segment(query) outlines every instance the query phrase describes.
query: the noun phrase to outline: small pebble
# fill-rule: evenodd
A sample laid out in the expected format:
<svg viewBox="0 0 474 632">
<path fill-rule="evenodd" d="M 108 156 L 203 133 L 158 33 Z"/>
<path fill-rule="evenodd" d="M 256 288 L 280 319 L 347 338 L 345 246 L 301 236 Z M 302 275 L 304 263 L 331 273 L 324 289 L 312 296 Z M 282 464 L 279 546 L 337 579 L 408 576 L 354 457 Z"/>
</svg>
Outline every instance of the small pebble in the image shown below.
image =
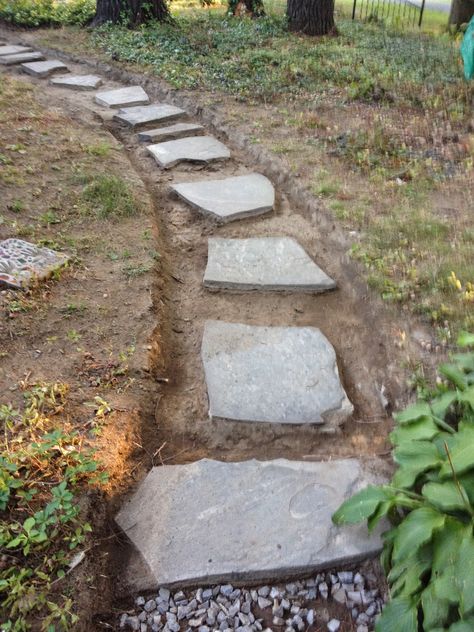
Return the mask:
<svg viewBox="0 0 474 632">
<path fill-rule="evenodd" d="M 258 599 L 258 604 L 259 608 L 264 609 L 265 609 L 269 607 L 272 605 L 272 601 L 263 597 L 264 596 L 260 596 Z"/>
<path fill-rule="evenodd" d="M 336 632 L 339 630 L 340 626 L 341 625 L 339 620 L 335 619 L 333 619 L 327 623 L 327 628 L 329 632 Z"/>
</svg>

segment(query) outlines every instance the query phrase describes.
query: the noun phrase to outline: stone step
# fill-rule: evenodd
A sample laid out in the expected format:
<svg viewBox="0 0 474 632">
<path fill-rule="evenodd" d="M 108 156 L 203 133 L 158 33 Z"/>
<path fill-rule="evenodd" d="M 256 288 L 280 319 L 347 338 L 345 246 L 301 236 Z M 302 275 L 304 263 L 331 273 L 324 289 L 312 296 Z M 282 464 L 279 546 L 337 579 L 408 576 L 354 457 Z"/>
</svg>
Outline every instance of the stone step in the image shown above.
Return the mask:
<svg viewBox="0 0 474 632">
<path fill-rule="evenodd" d="M 0 64 L 8 66 L 12 65 L 19 64 L 26 62 L 36 61 L 40 61 L 45 59 L 44 55 L 40 52 L 31 51 L 33 52 L 27 52 L 15 54 L 5 55 L 0 56 Z"/>
<path fill-rule="evenodd" d="M 95 101 L 99 105 L 111 108 L 120 108 L 128 106 L 135 106 L 148 104 L 150 100 L 147 94 L 141 86 L 130 86 L 101 92 L 96 94 Z"/>
<path fill-rule="evenodd" d="M 0 287 L 3 283 L 9 286 L 17 288 L 26 288 L 33 279 L 41 279 L 50 276 L 54 271 L 62 266 L 68 261 L 69 257 L 63 253 L 59 253 L 44 247 L 40 247 L 25 241 L 18 239 L 12 238 L 0 242 Z"/>
<path fill-rule="evenodd" d="M 50 80 L 50 84 L 60 87 L 75 90 L 82 91 L 95 90 L 104 82 L 100 77 L 93 75 L 66 75 L 64 76 L 60 76 L 54 77 Z"/>
<path fill-rule="evenodd" d="M 18 45 L 0 45 L 0 56 L 18 54 L 29 52 L 33 50 L 31 47 Z"/>
<path fill-rule="evenodd" d="M 33 76 L 40 78 L 44 78 L 49 76 L 55 73 L 62 72 L 69 72 L 69 70 L 65 64 L 58 60 L 47 60 L 45 61 L 40 61 L 36 62 L 24 63 L 21 65 L 21 69 L 25 72 Z"/>
<path fill-rule="evenodd" d="M 192 206 L 205 213 L 209 214 L 223 222 L 228 222 L 251 216 L 256 216 L 272 210 L 274 205 L 275 193 L 272 183 L 263 175 L 255 173 L 216 180 L 208 180 L 176 184 L 171 187 L 178 195 Z"/>
<path fill-rule="evenodd" d="M 170 168 L 182 161 L 205 163 L 218 160 L 224 160 L 230 158 L 230 150 L 222 143 L 212 136 L 196 136 L 147 146 L 148 150 L 160 166 L 165 169 Z"/>
<path fill-rule="evenodd" d="M 138 134 L 138 139 L 142 142 L 159 142 L 169 140 L 176 140 L 190 136 L 194 136 L 204 131 L 204 126 L 193 123 L 177 123 L 177 124 L 170 126 L 145 131 Z"/>
<path fill-rule="evenodd" d="M 126 581 L 130 588 L 153 590 L 160 586 L 177 586 L 246 581 L 267 581 L 306 574 L 330 567 L 336 567 L 377 554 L 381 548 L 379 532 L 369 537 L 366 526 L 336 527 L 331 522 L 332 514 L 346 498 L 367 485 L 379 481 L 380 462 L 374 461 L 365 464 L 355 459 L 314 462 L 291 461 L 284 459 L 262 462 L 254 460 L 237 463 L 228 463 L 205 459 L 187 465 L 167 465 L 153 468 L 116 517 L 116 521 L 133 543 L 148 567 L 148 573 L 138 577 L 133 559 L 128 567 Z"/>
<path fill-rule="evenodd" d="M 320 330 L 312 327 L 275 327 L 255 326 L 217 321 L 206 321 L 202 343 L 202 357 L 209 400 L 209 415 L 214 420 L 279 424 L 320 425 L 324 431 L 334 431 L 352 414 L 353 408 L 340 382 L 335 351 Z"/>
<path fill-rule="evenodd" d="M 261 238 L 235 239 L 209 238 L 208 243 L 208 261 L 204 276 L 204 286 L 210 289 L 239 290 L 318 292 L 323 292 L 335 288 L 337 284 L 324 272 L 319 268 L 299 244 L 293 238 L 279 237 L 265 237 Z"/>
<path fill-rule="evenodd" d="M 128 126 L 134 129 L 148 125 L 162 122 L 171 121 L 184 115 L 185 111 L 172 105 L 157 103 L 146 106 L 140 106 L 120 109 L 118 113 L 114 116 L 114 120 L 120 123 Z"/>
</svg>

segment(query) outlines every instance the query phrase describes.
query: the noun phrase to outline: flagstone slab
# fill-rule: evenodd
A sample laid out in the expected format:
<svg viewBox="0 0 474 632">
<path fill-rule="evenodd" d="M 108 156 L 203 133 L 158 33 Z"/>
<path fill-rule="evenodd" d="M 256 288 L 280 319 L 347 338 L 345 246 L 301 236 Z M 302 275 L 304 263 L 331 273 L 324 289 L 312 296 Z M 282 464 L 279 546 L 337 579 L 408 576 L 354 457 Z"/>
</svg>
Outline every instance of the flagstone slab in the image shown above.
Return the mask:
<svg viewBox="0 0 474 632">
<path fill-rule="evenodd" d="M 198 134 L 205 129 L 203 126 L 195 123 L 178 123 L 171 126 L 154 129 L 138 133 L 138 139 L 143 142 L 156 142 L 170 140 L 174 140 Z"/>
<path fill-rule="evenodd" d="M 147 146 L 148 150 L 162 168 L 170 168 L 180 162 L 184 161 L 206 163 L 217 160 L 224 160 L 230 158 L 230 151 L 225 145 L 212 136 L 196 136 Z"/>
<path fill-rule="evenodd" d="M 151 124 L 169 121 L 180 117 L 185 114 L 184 110 L 169 104 L 157 104 L 159 103 L 146 106 L 140 106 L 120 109 L 118 113 L 114 116 L 114 120 L 120 123 L 131 127 L 132 129 Z"/>
<path fill-rule="evenodd" d="M 38 61 L 45 59 L 44 55 L 40 52 L 29 52 L 7 55 L 0 56 L 0 64 L 8 66 L 11 65 L 20 64 L 25 62 Z"/>
<path fill-rule="evenodd" d="M 342 424 L 352 413 L 353 408 L 340 382 L 335 351 L 320 330 L 312 327 L 274 327 L 256 326 L 218 321 L 206 321 L 204 329 L 201 352 L 209 400 L 209 415 L 212 419 L 243 422 L 281 424 L 319 425 L 331 431 Z"/>
<path fill-rule="evenodd" d="M 47 60 L 45 61 L 40 61 L 36 62 L 24 63 L 21 65 L 21 69 L 25 72 L 29 74 L 40 78 L 44 78 L 58 72 L 69 72 L 67 66 L 62 62 L 58 60 Z"/>
<path fill-rule="evenodd" d="M 150 571 L 146 588 L 155 589 L 160 586 L 212 584 L 233 581 L 269 580 L 285 578 L 357 561 L 378 554 L 381 548 L 380 529 L 369 537 L 365 524 L 337 527 L 331 522 L 331 516 L 344 500 L 369 484 L 382 481 L 376 473 L 378 462 L 374 461 L 365 464 L 355 459 L 314 462 L 291 461 L 284 459 L 262 462 L 255 460 L 233 463 L 204 459 L 193 463 L 182 465 L 166 465 L 152 469 L 134 494 L 124 505 L 116 518 L 117 523 L 130 539 L 147 564 Z"/>
<path fill-rule="evenodd" d="M 69 257 L 65 254 L 56 252 L 47 248 L 37 246 L 28 242 L 17 239 L 8 239 L 0 242 L 0 285 L 4 283 L 10 286 L 18 288 L 24 288 L 28 286 L 33 279 L 41 279 L 46 278 L 68 261 Z"/>
<path fill-rule="evenodd" d="M 208 261 L 204 277 L 204 286 L 213 289 L 241 290 L 322 292 L 335 288 L 336 284 L 324 271 L 319 268 L 304 250 L 294 239 L 277 237 L 237 239 L 209 238 L 208 243 Z"/>
<path fill-rule="evenodd" d="M 32 48 L 27 46 L 17 45 L 2 45 L 0 48 L 0 56 L 16 54 L 31 52 Z"/>
<path fill-rule="evenodd" d="M 103 82 L 102 78 L 94 75 L 66 75 L 64 76 L 58 76 L 51 79 L 50 83 L 56 86 L 79 91 L 84 91 L 97 89 Z"/>
<path fill-rule="evenodd" d="M 228 222 L 250 216 L 260 215 L 273 209 L 275 198 L 275 193 L 273 185 L 265 176 L 256 173 L 217 180 L 207 180 L 173 185 L 172 189 L 183 199 L 191 205 L 201 211 L 209 214 L 224 222 Z"/>
<path fill-rule="evenodd" d="M 95 99 L 96 103 L 103 106 L 113 108 L 121 108 L 127 106 L 135 106 L 147 104 L 149 103 L 149 98 L 147 94 L 141 86 L 131 86 L 122 88 L 105 91 L 96 94 Z"/>
</svg>

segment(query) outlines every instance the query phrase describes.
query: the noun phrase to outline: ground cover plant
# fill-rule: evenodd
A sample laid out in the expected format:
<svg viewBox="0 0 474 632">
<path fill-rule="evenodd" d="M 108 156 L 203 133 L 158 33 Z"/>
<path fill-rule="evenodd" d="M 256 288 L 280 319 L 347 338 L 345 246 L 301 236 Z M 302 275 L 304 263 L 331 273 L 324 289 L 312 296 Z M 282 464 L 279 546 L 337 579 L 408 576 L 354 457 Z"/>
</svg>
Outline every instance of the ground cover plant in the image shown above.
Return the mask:
<svg viewBox="0 0 474 632">
<path fill-rule="evenodd" d="M 66 25 L 75 24 L 82 25 L 86 24 L 93 18 L 95 11 L 95 0 L 0 0 L 0 19 L 12 24 L 22 26 L 37 27 L 43 25 Z"/>
<path fill-rule="evenodd" d="M 385 517 L 392 525 L 383 535 L 382 563 L 390 586 L 391 600 L 385 608 L 375 630 L 386 632 L 402 630 L 408 632 L 449 630 L 453 632 L 466 632 L 474 627 L 474 351 L 455 354 L 449 362 L 439 366 L 440 382 L 433 390 L 426 391 L 417 402 L 395 416 L 397 424 L 390 436 L 397 470 L 388 485 L 368 487 L 344 503 L 333 516 L 335 524 L 349 524 L 366 520 L 370 531 Z M 474 335 L 463 333 L 458 340 L 459 347 L 474 347 Z"/>
</svg>

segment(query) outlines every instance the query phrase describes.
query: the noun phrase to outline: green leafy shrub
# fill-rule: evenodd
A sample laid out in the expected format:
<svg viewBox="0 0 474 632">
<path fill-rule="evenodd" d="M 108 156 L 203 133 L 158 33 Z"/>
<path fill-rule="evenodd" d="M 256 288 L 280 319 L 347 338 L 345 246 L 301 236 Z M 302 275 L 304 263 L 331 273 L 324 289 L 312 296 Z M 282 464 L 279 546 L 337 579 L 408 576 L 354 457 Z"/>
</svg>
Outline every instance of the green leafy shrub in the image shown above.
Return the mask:
<svg viewBox="0 0 474 632">
<path fill-rule="evenodd" d="M 40 628 L 31 621 L 41 619 L 41 630 L 68 629 L 77 622 L 72 600 L 61 594 L 59 583 L 83 554 L 76 549 L 84 542 L 92 527 L 82 519 L 79 498 L 86 485 L 96 486 L 106 480 L 91 448 L 87 446 L 82 435 L 71 426 L 67 415 L 63 415 L 68 389 L 64 383 L 36 384 L 25 392 L 25 408 L 21 412 L 6 404 L 0 405 L 0 420 L 4 429 L 0 452 L 0 545 L 2 552 L 2 563 L 0 567 L 0 626 L 3 632 L 20 632 Z"/>
<path fill-rule="evenodd" d="M 336 524 L 354 523 L 366 520 L 371 531 L 383 517 L 389 520 L 391 528 L 383 534 L 384 547 L 381 560 L 390 586 L 391 600 L 385 607 L 376 627 L 377 632 L 442 632 L 468 632 L 474 629 L 474 351 L 454 355 L 451 363 L 438 367 L 443 380 L 437 388 L 396 416 L 397 426 L 390 436 L 394 449 L 393 457 L 398 467 L 389 485 L 368 487 L 344 503 L 332 517 Z M 458 341 L 459 346 L 474 346 L 474 334 L 463 333 Z"/>
<path fill-rule="evenodd" d="M 19 26 L 23 26 L 36 27 L 46 25 L 68 25 L 73 24 L 84 25 L 92 19 L 95 13 L 95 0 L 0 0 L 0 19 Z"/>
</svg>

